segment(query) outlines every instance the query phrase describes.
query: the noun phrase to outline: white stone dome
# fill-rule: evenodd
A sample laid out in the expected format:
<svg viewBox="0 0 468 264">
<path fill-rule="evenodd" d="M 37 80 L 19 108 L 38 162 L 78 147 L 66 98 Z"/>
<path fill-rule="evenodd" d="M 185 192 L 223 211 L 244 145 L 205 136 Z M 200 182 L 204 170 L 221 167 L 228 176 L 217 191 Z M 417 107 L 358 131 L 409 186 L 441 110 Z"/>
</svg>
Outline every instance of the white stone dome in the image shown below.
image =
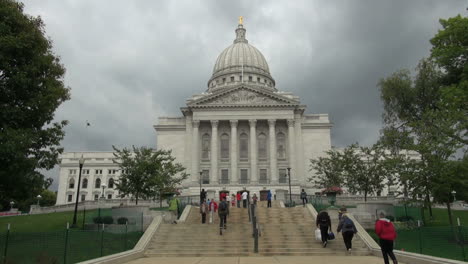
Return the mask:
<svg viewBox="0 0 468 264">
<path fill-rule="evenodd" d="M 249 83 L 264 86 L 268 89 L 272 89 L 275 90 L 275 81 L 271 76 L 267 62 L 262 53 L 255 47 L 249 44 L 245 36 L 246 31 L 243 27 L 243 25 L 239 25 L 235 32 L 236 32 L 236 38 L 233 44 L 226 48 L 218 57 L 214 66 L 212 76 L 208 82 L 208 91 L 210 92 L 228 86 L 241 83 Z"/>
</svg>

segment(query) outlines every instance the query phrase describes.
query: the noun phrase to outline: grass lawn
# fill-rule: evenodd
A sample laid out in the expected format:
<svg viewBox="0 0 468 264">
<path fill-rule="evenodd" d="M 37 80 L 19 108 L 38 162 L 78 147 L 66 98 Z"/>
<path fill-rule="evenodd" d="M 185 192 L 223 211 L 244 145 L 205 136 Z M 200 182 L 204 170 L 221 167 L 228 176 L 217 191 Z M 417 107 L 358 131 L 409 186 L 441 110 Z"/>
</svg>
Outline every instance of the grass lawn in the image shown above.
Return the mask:
<svg viewBox="0 0 468 264">
<path fill-rule="evenodd" d="M 425 209 L 424 212 L 425 219 L 426 221 L 426 225 L 431 226 L 448 226 L 449 224 L 448 211 L 445 207 L 445 209 L 439 208 L 434 208 L 432 209 L 433 215 L 433 220 L 430 220 L 429 214 L 429 210 Z M 455 226 L 457 223 L 457 218 L 459 218 L 462 226 L 468 226 L 468 211 L 456 210 L 450 210 L 452 211 L 453 219 Z"/>
<path fill-rule="evenodd" d="M 11 232 L 41 232 L 65 230 L 68 221 L 71 225 L 73 221 L 73 216 L 74 212 L 72 211 L 70 212 L 61 212 L 45 214 L 30 215 L 10 216 L 4 217 L 0 217 L 0 232 L 5 232 L 7 228 L 8 223 L 12 224 L 11 225 Z M 77 214 L 77 223 L 80 228 L 82 227 L 83 219 L 83 211 L 79 210 Z M 86 211 L 86 214 L 93 212 L 91 211 Z"/>
</svg>

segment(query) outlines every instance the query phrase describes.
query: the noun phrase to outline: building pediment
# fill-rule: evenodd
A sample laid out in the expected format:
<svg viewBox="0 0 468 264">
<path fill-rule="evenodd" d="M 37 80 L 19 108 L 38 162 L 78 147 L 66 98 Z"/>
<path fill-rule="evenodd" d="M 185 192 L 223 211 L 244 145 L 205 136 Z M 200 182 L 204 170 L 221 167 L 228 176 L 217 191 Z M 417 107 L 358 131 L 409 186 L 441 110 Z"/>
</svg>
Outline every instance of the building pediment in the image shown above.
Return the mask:
<svg viewBox="0 0 468 264">
<path fill-rule="evenodd" d="M 188 103 L 189 107 L 256 107 L 281 106 L 295 106 L 299 105 L 299 101 L 287 97 L 280 94 L 262 89 L 244 86 L 235 87 L 211 94 Z"/>
</svg>

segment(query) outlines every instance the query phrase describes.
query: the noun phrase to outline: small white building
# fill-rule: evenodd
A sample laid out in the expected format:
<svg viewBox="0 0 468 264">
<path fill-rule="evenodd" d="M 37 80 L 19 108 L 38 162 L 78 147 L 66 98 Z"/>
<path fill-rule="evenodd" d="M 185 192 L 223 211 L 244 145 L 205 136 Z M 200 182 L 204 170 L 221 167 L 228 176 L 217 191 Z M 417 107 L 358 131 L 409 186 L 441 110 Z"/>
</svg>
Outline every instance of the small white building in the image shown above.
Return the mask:
<svg viewBox="0 0 468 264">
<path fill-rule="evenodd" d="M 289 190 L 288 168 L 290 168 L 292 192 L 298 194 L 303 187 L 311 194 L 317 191 L 307 179 L 312 176 L 309 171 L 310 159 L 317 158 L 331 148 L 330 130 L 332 126 L 327 114 L 306 114 L 306 106 L 300 103 L 300 98 L 289 92 L 281 91 L 275 86 L 275 81 L 271 75 L 267 62 L 258 49 L 248 43 L 245 29 L 241 23 L 235 31 L 236 35 L 233 44 L 228 47 L 218 56 L 206 91 L 192 96 L 181 109 L 181 116 L 171 117 L 160 117 L 158 123 L 154 127 L 157 133 L 157 148 L 171 150 L 177 161 L 185 166 L 190 176 L 183 182 L 181 187 L 182 195 L 199 195 L 200 183 L 212 198 L 223 192 L 234 193 L 245 189 L 258 194 L 262 200 L 269 189 L 281 200 Z M 100 196 L 103 191 L 99 186 L 105 182 L 104 197 L 115 198 L 119 195 L 111 186 L 112 179 L 116 179 L 120 173 L 117 166 L 112 161 L 114 155 L 110 152 L 74 152 L 62 154 L 57 204 L 71 203 L 76 199 L 78 162 L 82 154 L 86 160 L 83 170 L 83 187 L 80 191 L 80 200 L 92 200 Z"/>
</svg>

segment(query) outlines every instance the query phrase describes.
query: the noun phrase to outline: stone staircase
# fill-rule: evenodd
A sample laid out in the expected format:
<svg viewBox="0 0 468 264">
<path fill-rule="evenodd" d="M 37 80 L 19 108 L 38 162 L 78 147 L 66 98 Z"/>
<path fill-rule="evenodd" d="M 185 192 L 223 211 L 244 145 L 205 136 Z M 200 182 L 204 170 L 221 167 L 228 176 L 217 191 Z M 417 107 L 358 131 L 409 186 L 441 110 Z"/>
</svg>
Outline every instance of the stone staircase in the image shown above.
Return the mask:
<svg viewBox="0 0 468 264">
<path fill-rule="evenodd" d="M 254 241 L 252 237 L 252 226 L 249 222 L 247 209 L 241 208 L 230 208 L 230 214 L 227 221 L 227 229 L 219 236 L 219 223 L 218 216 L 214 215 L 212 224 L 201 224 L 201 218 L 198 207 L 193 207 L 185 223 L 173 224 L 162 224 L 152 239 L 145 253 L 146 257 L 198 256 L 271 256 L 276 255 L 299 256 L 324 255 L 369 255 L 369 251 L 359 237 L 355 236 L 353 240 L 353 253 L 347 253 L 340 233 L 334 241 L 329 242 L 327 248 L 323 248 L 320 242 L 315 241 L 314 233 L 315 229 L 315 220 L 304 207 L 281 208 L 278 201 L 273 201 L 273 208 L 266 208 L 266 202 L 259 202 L 257 209 L 257 217 L 261 234 L 259 238 L 259 253 L 253 253 Z M 333 228 L 336 229 L 337 224 L 333 222 Z"/>
</svg>

